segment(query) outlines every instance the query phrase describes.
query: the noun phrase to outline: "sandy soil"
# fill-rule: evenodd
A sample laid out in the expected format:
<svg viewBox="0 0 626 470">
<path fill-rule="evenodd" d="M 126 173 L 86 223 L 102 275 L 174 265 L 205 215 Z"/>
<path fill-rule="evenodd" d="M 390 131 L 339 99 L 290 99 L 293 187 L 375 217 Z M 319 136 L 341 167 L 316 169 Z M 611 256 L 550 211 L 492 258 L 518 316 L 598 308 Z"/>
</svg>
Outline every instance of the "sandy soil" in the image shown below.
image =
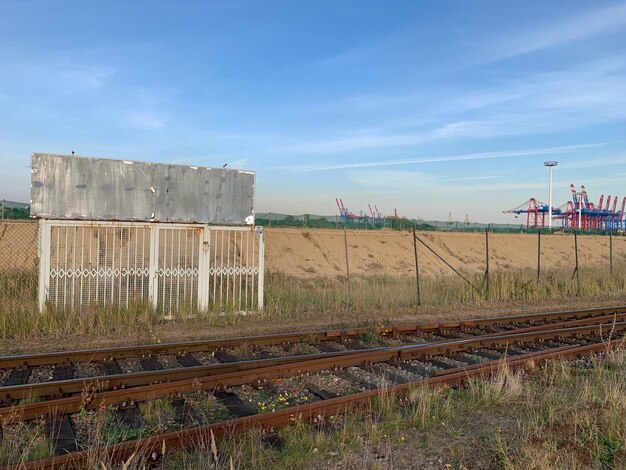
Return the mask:
<svg viewBox="0 0 626 470">
<path fill-rule="evenodd" d="M 37 256 L 38 232 L 38 224 L 26 221 L 2 221 L 0 224 L 0 270 L 36 270 L 38 265 Z"/>
<path fill-rule="evenodd" d="M 346 275 L 345 239 L 343 230 L 266 229 L 266 268 L 270 271 L 278 271 L 301 278 Z M 347 231 L 348 258 L 351 275 L 414 275 L 414 254 L 411 234 L 407 232 L 387 231 Z M 453 266 L 466 273 L 483 273 L 486 265 L 485 233 L 433 232 L 419 232 L 417 236 Z M 537 269 L 537 234 L 490 233 L 489 238 L 490 270 L 495 271 L 517 269 Z M 573 268 L 575 255 L 573 234 L 554 234 L 541 236 L 541 257 L 542 269 Z M 578 241 L 580 267 L 609 266 L 609 236 L 579 235 Z M 451 270 L 419 241 L 417 247 L 421 273 L 428 275 L 449 275 Z M 626 263 L 626 237 L 613 237 L 614 265 Z"/>
</svg>

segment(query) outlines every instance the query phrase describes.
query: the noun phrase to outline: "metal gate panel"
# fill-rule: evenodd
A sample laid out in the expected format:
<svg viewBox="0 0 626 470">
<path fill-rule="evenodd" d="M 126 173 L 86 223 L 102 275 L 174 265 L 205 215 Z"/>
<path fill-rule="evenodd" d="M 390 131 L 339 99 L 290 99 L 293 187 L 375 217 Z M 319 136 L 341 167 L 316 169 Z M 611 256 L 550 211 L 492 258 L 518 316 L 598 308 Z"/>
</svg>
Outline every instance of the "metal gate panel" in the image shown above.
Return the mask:
<svg viewBox="0 0 626 470">
<path fill-rule="evenodd" d="M 129 303 L 147 301 L 148 297 L 150 232 L 150 227 L 138 225 L 122 225 L 54 224 L 49 227 L 49 242 L 47 300 L 56 307 L 65 308 L 75 308 L 86 304 L 119 305 L 129 306 Z"/>
<path fill-rule="evenodd" d="M 79 308 L 92 304 L 127 307 L 135 303 L 148 303 L 166 315 L 176 312 L 190 312 L 208 309 L 218 311 L 245 311 L 263 308 L 264 241 L 262 228 L 238 227 L 218 227 L 195 224 L 147 224 L 124 222 L 58 221 L 40 220 L 40 281 L 39 296 L 41 309 L 48 303 L 56 308 Z"/>
<path fill-rule="evenodd" d="M 209 267 L 208 271 L 209 291 L 208 307 L 212 309 L 226 309 L 240 312 L 262 308 L 263 302 L 263 233 L 261 229 L 223 227 L 215 228 L 210 227 L 209 232 Z"/>
<path fill-rule="evenodd" d="M 168 314 L 177 311 L 193 312 L 198 308 L 198 301 L 199 259 L 202 253 L 202 234 L 204 226 L 191 227 L 187 226 L 180 227 L 173 225 L 164 226 L 157 226 L 158 236 L 158 259 L 156 275 L 156 304 L 158 309 Z"/>
</svg>

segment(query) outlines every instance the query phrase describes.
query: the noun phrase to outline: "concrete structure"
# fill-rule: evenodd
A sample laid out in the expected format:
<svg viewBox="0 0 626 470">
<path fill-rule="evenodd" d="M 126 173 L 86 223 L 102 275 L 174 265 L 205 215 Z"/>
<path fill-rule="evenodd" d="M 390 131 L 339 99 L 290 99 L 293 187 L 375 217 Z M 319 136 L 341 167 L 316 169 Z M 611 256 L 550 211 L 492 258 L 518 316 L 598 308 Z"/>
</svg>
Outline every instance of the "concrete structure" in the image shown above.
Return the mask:
<svg viewBox="0 0 626 470">
<path fill-rule="evenodd" d="M 194 223 L 217 225 L 254 225 L 255 172 L 251 171 L 164 164 L 36 153 L 32 156 L 31 215 L 38 218 L 76 220 L 92 220 Z"/>
</svg>

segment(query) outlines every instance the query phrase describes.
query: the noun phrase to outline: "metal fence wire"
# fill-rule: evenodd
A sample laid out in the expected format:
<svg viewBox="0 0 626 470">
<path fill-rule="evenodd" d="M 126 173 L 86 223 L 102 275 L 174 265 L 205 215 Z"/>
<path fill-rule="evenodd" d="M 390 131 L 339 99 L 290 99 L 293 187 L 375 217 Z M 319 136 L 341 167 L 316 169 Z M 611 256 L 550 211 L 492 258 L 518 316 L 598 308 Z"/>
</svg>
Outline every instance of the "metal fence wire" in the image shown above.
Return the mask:
<svg viewBox="0 0 626 470">
<path fill-rule="evenodd" d="M 588 286 L 594 283 L 604 289 L 619 288 L 614 280 L 623 279 L 626 265 L 626 238 L 621 234 L 506 234 L 487 231 L 472 233 L 416 231 L 381 230 L 377 231 L 291 228 L 282 227 L 261 229 L 195 226 L 176 224 L 82 223 L 48 222 L 44 236 L 49 242 L 49 256 L 39 259 L 39 227 L 37 222 L 0 221 L 0 301 L 44 301 L 61 308 L 72 308 L 93 303 L 125 306 L 135 302 L 149 302 L 165 313 L 201 309 L 247 311 L 263 306 L 265 289 L 271 305 L 293 305 L 302 298 L 323 297 L 322 308 L 360 298 L 363 302 L 376 301 L 380 308 L 434 303 L 443 289 L 467 289 L 486 298 L 502 296 L 502 277 L 526 271 L 526 278 L 512 279 L 513 288 L 522 291 L 551 284 L 556 296 L 566 282 L 591 295 Z M 39 277 L 42 268 L 47 275 Z M 448 279 L 437 284 L 436 279 Z"/>
<path fill-rule="evenodd" d="M 29 221 L 6 221 L 0 221 L 0 302 L 34 302 L 37 296 L 38 280 L 38 256 L 37 252 L 38 240 L 38 225 Z"/>
</svg>

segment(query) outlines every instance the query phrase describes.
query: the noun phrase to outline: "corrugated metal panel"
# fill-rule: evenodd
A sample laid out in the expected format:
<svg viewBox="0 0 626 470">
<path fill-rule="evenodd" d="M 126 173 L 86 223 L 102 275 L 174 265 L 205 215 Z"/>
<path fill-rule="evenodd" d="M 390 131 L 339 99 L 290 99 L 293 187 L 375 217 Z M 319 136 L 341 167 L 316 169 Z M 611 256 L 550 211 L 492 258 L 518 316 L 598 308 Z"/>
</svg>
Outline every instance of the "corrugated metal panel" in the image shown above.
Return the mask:
<svg viewBox="0 0 626 470">
<path fill-rule="evenodd" d="M 31 216 L 54 219 L 143 221 L 216 224 L 223 225 L 244 225 L 253 221 L 255 173 L 250 171 L 126 161 L 52 154 L 34 153 L 32 157 Z"/>
</svg>

